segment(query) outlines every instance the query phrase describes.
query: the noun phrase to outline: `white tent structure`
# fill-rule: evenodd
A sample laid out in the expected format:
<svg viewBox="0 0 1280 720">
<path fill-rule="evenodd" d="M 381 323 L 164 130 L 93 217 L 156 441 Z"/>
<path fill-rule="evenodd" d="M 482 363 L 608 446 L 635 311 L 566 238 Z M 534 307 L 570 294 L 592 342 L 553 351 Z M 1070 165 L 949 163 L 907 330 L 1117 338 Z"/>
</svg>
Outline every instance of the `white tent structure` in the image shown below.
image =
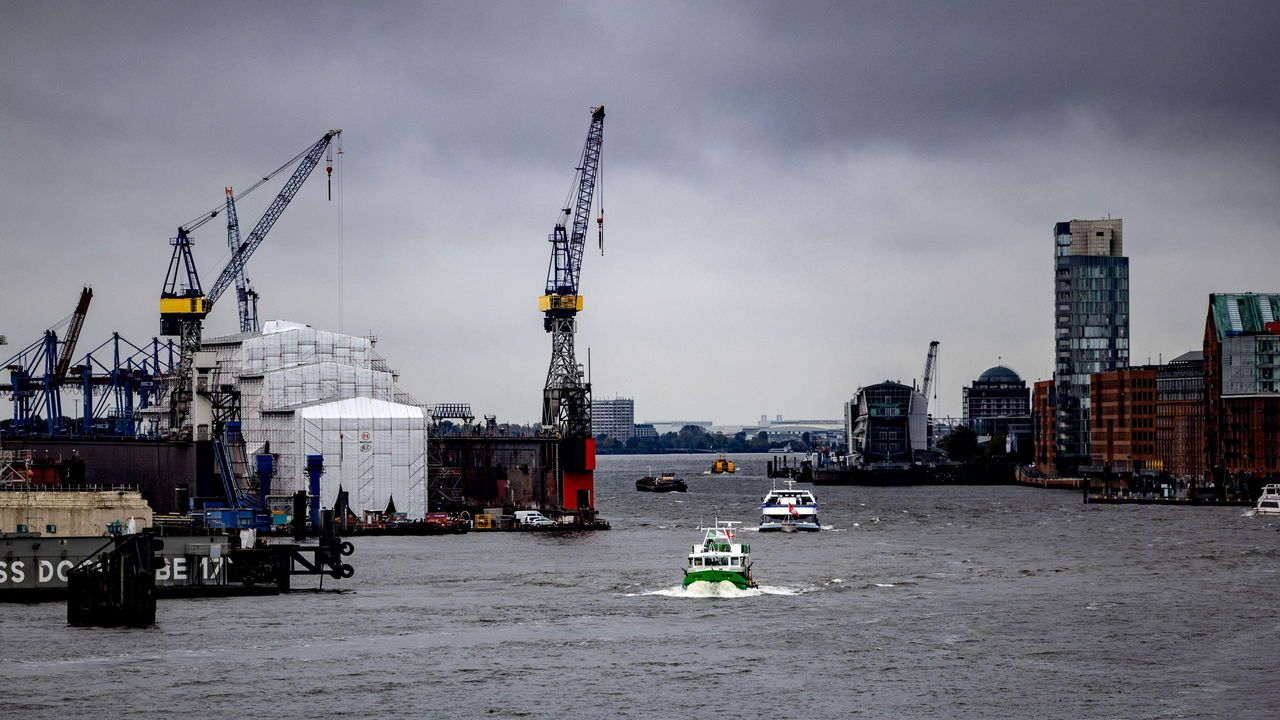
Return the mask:
<svg viewBox="0 0 1280 720">
<path fill-rule="evenodd" d="M 348 492 L 350 506 L 358 515 L 366 510 L 383 510 L 393 499 L 398 510 L 418 519 L 425 515 L 427 490 L 426 434 L 429 418 L 423 407 L 395 387 L 395 375 L 373 348 L 372 339 L 319 330 L 297 323 L 270 321 L 257 333 L 247 333 L 206 341 L 204 346 L 218 353 L 218 382 L 237 384 L 241 392 L 242 432 L 250 455 L 268 451 L 277 457 L 273 496 L 307 489 L 306 455 L 323 455 L 325 471 L 321 483 L 321 505 L 332 507 L 340 486 Z"/>
</svg>

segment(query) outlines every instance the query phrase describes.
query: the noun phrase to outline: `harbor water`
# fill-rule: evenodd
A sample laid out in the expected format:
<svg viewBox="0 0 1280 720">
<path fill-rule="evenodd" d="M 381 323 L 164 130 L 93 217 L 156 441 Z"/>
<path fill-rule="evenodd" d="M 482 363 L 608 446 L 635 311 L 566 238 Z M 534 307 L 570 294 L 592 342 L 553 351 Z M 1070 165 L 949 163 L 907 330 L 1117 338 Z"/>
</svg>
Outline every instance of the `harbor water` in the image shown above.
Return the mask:
<svg viewBox="0 0 1280 720">
<path fill-rule="evenodd" d="M 1252 517 L 1242 508 L 1083 505 L 1077 492 L 1002 486 L 878 488 L 816 486 L 824 532 L 764 535 L 752 533 L 766 489 L 765 455 L 736 456 L 737 475 L 705 475 L 713 456 L 602 456 L 597 474 L 598 504 L 612 531 L 566 535 L 475 532 L 466 536 L 356 538 L 355 578 L 280 597 L 161 601 L 152 630 L 67 628 L 65 603 L 0 606 L 0 672 L 11 684 L 0 700 L 2 718 L 262 716 L 611 718 L 746 716 L 909 718 L 1256 718 L 1280 716 L 1280 613 L 1280 519 Z M 697 525 L 715 520 L 743 520 L 759 590 L 679 589 L 684 556 L 701 538 Z M 689 485 L 689 493 L 637 493 L 633 482 L 650 471 L 675 470 Z"/>
</svg>

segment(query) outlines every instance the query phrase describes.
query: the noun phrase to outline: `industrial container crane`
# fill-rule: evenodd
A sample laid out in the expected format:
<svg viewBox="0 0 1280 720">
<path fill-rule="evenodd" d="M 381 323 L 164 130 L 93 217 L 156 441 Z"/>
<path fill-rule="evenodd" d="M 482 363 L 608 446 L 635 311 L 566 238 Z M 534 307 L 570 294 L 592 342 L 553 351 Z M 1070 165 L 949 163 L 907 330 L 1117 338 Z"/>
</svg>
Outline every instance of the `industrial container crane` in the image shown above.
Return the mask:
<svg viewBox="0 0 1280 720">
<path fill-rule="evenodd" d="M 3 366 L 10 371 L 10 383 L 0 386 L 0 392 L 11 392 L 14 400 L 14 415 L 10 431 L 19 434 L 35 432 L 34 419 L 43 412 L 48 435 L 60 434 L 65 430 L 62 413 L 61 388 L 66 383 L 72 360 L 93 294 L 91 288 L 85 286 L 82 291 L 72 315 L 43 332 L 42 337 L 5 362 Z M 62 340 L 58 339 L 57 329 L 63 322 L 68 322 L 66 334 Z"/>
<path fill-rule="evenodd" d="M 242 192 L 239 197 L 248 194 L 287 168 L 298 163 L 293 173 L 246 239 L 240 243 L 207 293 L 203 292 L 191 251 L 191 233 L 215 217 L 226 205 L 221 205 L 179 228 L 176 236 L 170 240 L 173 250 L 160 301 L 161 335 L 179 335 L 179 363 L 169 395 L 171 432 L 189 439 L 192 435 L 190 412 L 193 393 L 192 370 L 195 355 L 200 349 L 203 320 L 221 295 L 238 277 L 242 277 L 244 266 L 319 162 L 330 142 L 342 132 L 339 128 L 330 131 L 308 148 Z M 332 164 L 325 169 L 328 174 L 332 173 Z"/>
<path fill-rule="evenodd" d="M 544 330 L 552 335 L 552 355 L 543 394 L 542 423 L 544 432 L 556 433 L 560 487 L 554 500 L 565 510 L 590 511 L 593 507 L 595 451 L 591 428 L 590 384 L 584 380 L 582 367 L 576 361 L 574 345 L 577 313 L 583 309 L 583 300 L 578 290 L 585 242 L 599 173 L 604 106 L 591 109 L 591 122 L 570 196 L 548 239 L 552 247 L 545 292 L 538 302 L 544 316 Z M 603 214 L 602 208 L 597 223 L 602 240 Z M 565 219 L 572 217 L 571 227 L 566 229 Z"/>
</svg>

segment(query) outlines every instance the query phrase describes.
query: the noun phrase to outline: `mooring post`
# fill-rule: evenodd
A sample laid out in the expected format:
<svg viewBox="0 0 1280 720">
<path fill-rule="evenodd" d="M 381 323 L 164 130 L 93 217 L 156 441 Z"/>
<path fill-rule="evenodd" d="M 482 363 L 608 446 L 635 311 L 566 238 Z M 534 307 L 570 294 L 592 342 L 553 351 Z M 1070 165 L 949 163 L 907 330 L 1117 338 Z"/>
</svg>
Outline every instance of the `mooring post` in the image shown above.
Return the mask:
<svg viewBox="0 0 1280 720">
<path fill-rule="evenodd" d="M 309 479 L 311 533 L 319 535 L 321 522 L 320 507 L 321 478 L 323 474 L 323 455 L 308 455 L 306 459 L 306 468 Z"/>
</svg>

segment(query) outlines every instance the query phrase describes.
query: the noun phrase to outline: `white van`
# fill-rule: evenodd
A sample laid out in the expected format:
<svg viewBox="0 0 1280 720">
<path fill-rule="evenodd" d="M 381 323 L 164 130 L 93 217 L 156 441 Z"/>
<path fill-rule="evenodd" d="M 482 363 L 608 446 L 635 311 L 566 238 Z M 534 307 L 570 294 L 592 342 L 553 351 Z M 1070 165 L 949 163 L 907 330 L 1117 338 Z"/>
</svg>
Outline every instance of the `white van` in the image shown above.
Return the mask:
<svg viewBox="0 0 1280 720">
<path fill-rule="evenodd" d="M 552 520 L 536 510 L 515 510 L 514 517 L 517 523 L 521 525 L 534 526 L 547 526 L 556 524 Z"/>
</svg>

